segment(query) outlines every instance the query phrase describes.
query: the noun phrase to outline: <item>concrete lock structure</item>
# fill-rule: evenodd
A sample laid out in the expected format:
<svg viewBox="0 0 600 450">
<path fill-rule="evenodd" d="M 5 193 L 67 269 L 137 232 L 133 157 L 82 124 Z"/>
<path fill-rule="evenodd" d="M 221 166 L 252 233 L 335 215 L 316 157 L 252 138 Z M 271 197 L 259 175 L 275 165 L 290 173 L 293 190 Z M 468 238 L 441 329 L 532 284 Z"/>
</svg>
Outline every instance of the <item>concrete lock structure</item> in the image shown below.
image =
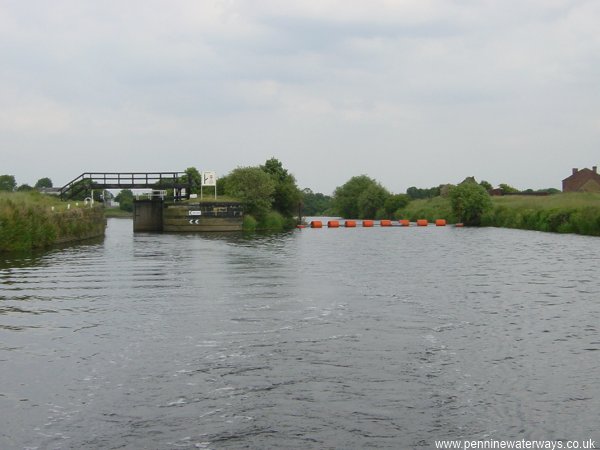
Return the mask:
<svg viewBox="0 0 600 450">
<path fill-rule="evenodd" d="M 198 203 L 176 202 L 166 202 L 160 199 L 151 199 L 149 200 L 135 200 L 134 205 L 134 232 L 175 232 L 242 231 L 243 213 L 242 205 L 237 202 L 202 202 Z"/>
</svg>

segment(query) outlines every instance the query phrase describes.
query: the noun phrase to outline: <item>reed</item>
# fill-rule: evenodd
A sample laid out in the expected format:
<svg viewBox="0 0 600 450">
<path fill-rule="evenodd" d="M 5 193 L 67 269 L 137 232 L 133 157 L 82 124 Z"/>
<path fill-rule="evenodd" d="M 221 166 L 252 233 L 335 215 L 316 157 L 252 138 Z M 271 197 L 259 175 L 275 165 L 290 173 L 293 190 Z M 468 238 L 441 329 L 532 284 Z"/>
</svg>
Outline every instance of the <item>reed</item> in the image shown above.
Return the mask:
<svg viewBox="0 0 600 450">
<path fill-rule="evenodd" d="M 0 193 L 0 251 L 24 251 L 103 235 L 106 223 L 102 209 L 86 207 L 81 203 L 74 202 L 68 203 L 62 202 L 58 199 L 40 194 L 36 192 L 24 192 L 22 193 Z"/>
</svg>

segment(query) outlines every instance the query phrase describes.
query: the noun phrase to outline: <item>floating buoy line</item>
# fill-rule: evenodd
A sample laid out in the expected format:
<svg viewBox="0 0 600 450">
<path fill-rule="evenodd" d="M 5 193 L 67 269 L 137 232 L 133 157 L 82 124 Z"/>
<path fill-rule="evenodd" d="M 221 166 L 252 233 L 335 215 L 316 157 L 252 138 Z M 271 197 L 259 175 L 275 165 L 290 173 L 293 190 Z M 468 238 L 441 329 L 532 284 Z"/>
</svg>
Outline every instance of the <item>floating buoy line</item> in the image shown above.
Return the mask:
<svg viewBox="0 0 600 450">
<path fill-rule="evenodd" d="M 361 221 L 351 220 L 340 221 L 338 220 L 328 220 L 326 224 L 319 220 L 314 220 L 310 222 L 310 228 L 322 228 L 326 225 L 327 228 L 338 228 L 342 227 L 349 228 L 355 228 L 360 225 L 365 228 L 373 228 L 376 224 L 374 220 L 368 220 L 366 219 Z M 405 227 L 415 226 L 420 227 L 426 227 L 430 225 L 429 221 L 426 219 L 420 219 L 413 223 L 406 219 L 401 219 L 395 223 L 391 220 L 383 219 L 377 224 L 381 227 L 392 227 L 396 226 Z M 447 225 L 447 221 L 444 219 L 437 219 L 431 224 L 437 227 L 443 227 Z M 453 227 L 464 227 L 464 223 L 456 223 Z M 305 228 L 305 225 L 298 225 L 297 228 Z"/>
</svg>

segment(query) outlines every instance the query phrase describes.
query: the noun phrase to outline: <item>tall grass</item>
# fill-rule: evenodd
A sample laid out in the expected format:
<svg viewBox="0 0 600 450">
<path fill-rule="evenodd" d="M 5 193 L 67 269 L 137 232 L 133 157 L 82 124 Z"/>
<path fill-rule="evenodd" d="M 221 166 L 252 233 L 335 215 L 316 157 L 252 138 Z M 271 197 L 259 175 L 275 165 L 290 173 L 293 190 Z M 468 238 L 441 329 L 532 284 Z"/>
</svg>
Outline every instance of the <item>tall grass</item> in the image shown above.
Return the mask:
<svg viewBox="0 0 600 450">
<path fill-rule="evenodd" d="M 509 196 L 493 198 L 493 209 L 484 214 L 482 218 L 482 225 L 564 233 L 574 233 L 588 235 L 600 236 L 600 194 L 586 193 L 563 193 L 546 196 Z"/>
<path fill-rule="evenodd" d="M 562 233 L 573 233 L 587 235 L 600 236 L 600 194 L 588 193 L 561 193 L 545 196 L 504 196 L 492 197 L 492 209 L 483 214 L 481 225 Z M 431 221 L 441 218 L 445 219 L 450 223 L 455 223 L 456 219 L 452 211 L 449 199 L 440 197 L 430 199 L 415 200 L 396 213 L 397 218 L 409 219 L 413 221 L 420 219 L 427 219 Z"/>
<path fill-rule="evenodd" d="M 449 199 L 445 197 L 438 196 L 438 197 L 427 199 L 413 200 L 405 207 L 397 211 L 395 215 L 397 219 L 407 219 L 414 221 L 421 219 L 426 219 L 431 222 L 432 222 L 438 219 L 444 219 L 449 223 L 453 223 L 457 222 L 453 213 Z"/>
<path fill-rule="evenodd" d="M 46 247 L 55 244 L 68 242 L 103 235 L 106 222 L 101 208 L 94 208 L 84 207 L 83 203 L 76 204 L 76 202 L 65 203 L 55 198 L 43 195 L 36 192 L 29 193 L 0 193 L 0 251 L 20 251 Z"/>
</svg>

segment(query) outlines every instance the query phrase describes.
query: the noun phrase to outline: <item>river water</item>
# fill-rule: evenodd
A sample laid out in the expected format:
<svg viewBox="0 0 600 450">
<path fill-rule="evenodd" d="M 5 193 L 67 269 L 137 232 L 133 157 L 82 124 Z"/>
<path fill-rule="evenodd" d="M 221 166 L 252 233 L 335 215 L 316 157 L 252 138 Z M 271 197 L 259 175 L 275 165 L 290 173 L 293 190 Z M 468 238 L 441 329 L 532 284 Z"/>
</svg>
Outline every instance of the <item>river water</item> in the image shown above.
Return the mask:
<svg viewBox="0 0 600 450">
<path fill-rule="evenodd" d="M 273 235 L 211 234 L 205 235 L 133 234 L 131 220 L 110 219 L 105 240 L 1 261 L 0 273 L 0 449 L 189 449 L 297 449 L 434 448 L 435 439 L 538 439 L 599 441 L 600 393 L 600 238 L 499 229 L 437 228 L 307 229 Z"/>
</svg>

